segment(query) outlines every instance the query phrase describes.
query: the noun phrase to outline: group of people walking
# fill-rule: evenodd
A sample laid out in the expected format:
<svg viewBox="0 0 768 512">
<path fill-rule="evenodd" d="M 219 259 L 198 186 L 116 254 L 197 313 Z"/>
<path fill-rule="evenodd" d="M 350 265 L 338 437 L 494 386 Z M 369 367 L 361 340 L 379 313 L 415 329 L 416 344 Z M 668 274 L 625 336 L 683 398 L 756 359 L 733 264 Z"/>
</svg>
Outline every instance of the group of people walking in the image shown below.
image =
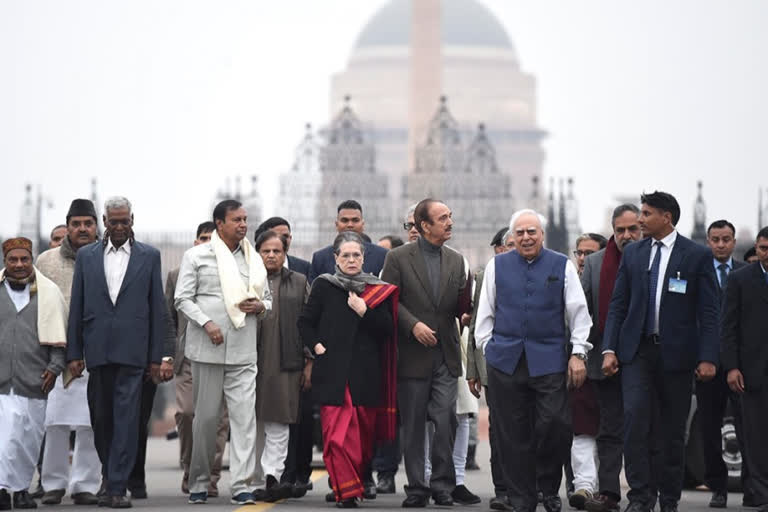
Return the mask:
<svg viewBox="0 0 768 512">
<path fill-rule="evenodd" d="M 532 512 L 540 501 L 548 512 L 561 511 L 559 492 L 565 465 L 570 506 L 592 512 L 618 512 L 622 496 L 619 475 L 623 466 L 629 486 L 627 512 L 676 512 L 682 489 L 686 428 L 692 394 L 697 394 L 712 508 L 727 506 L 727 474 L 714 437 L 729 399 L 737 408 L 737 428 L 744 458 L 744 503 L 768 512 L 768 454 L 758 437 L 768 429 L 768 346 L 761 326 L 768 311 L 768 227 L 759 231 L 755 245 L 756 262 L 739 268 L 732 259 L 736 228 L 725 220 L 711 224 L 707 249 L 676 232 L 681 209 L 672 195 L 659 191 L 641 196 L 641 207 L 620 204 L 613 213 L 609 240 L 593 233 L 579 237 L 573 259 L 545 248 L 546 219 L 533 210 L 518 210 L 492 240 L 495 256 L 474 276 L 467 261 L 448 245 L 454 231 L 451 209 L 439 200 L 425 199 L 408 210 L 404 223 L 408 244 L 386 236 L 380 246 L 365 238 L 362 205 L 350 199 L 337 207 L 337 238 L 306 261 L 290 255 L 291 224 L 278 216 L 264 221 L 249 242 L 246 209 L 235 199 L 219 202 L 163 288 L 159 251 L 134 239 L 132 204 L 123 197 L 110 198 L 104 206 L 104 235 L 99 237 L 94 206 L 89 200 L 73 200 L 60 247 L 42 253 L 32 265 L 32 242 L 21 237 L 4 241 L 0 294 L 0 510 L 37 507 L 29 491 L 45 437 L 40 470 L 44 504 L 59 504 L 68 492 L 75 503 L 125 508 L 148 495 L 144 470 L 149 417 L 157 383 L 175 379 L 183 491 L 192 505 L 217 497 L 224 447 L 229 440 L 231 503 L 239 505 L 302 496 L 315 485 L 311 480 L 313 410 L 318 408 L 330 491 L 325 500 L 350 509 L 381 492 L 395 492 L 395 474 L 402 455 L 407 480 L 403 508 L 480 503 L 464 483 L 470 415 L 460 402 L 487 394 L 493 489 L 490 509 Z M 68 466 L 71 431 L 76 431 L 71 471 Z"/>
</svg>

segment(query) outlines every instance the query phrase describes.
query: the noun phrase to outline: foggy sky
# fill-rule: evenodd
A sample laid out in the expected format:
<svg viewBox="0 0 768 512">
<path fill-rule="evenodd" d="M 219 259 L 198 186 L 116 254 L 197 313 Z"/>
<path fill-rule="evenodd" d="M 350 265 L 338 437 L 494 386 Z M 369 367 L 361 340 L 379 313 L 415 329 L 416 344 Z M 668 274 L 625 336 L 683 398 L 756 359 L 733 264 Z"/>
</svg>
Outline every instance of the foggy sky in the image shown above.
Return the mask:
<svg viewBox="0 0 768 512">
<path fill-rule="evenodd" d="M 384 0 L 175 1 L 9 1 L 0 2 L 0 159 L 4 196 L 0 204 L 0 235 L 16 234 L 25 182 L 40 183 L 54 207 L 44 213 L 44 231 L 63 221 L 71 198 L 88 196 L 90 177 L 98 177 L 100 199 L 119 193 L 133 200 L 137 231 L 190 230 L 209 217 L 211 198 L 225 176 L 260 174 L 265 214 L 269 216 L 276 192 L 276 176 L 290 167 L 306 121 L 318 127 L 328 122 L 329 75 L 344 68 L 359 31 Z M 675 194 L 682 206 L 681 232 L 690 234 L 696 179 L 703 179 L 709 221 L 725 217 L 755 233 L 757 186 L 768 186 L 766 128 L 768 117 L 768 2 L 757 0 L 645 0 L 484 0 L 509 31 L 523 69 L 537 77 L 539 125 L 551 134 L 545 142 L 545 176 L 575 176 L 582 228 L 600 230 L 614 197 L 661 189 Z"/>
</svg>

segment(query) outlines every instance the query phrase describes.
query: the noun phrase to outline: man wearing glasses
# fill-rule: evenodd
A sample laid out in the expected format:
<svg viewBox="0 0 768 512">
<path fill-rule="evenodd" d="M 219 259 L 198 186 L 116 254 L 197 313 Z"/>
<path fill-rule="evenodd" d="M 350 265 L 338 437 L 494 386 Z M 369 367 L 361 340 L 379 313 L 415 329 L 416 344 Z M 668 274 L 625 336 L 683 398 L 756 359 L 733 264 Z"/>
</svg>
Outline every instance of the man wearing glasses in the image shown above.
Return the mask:
<svg viewBox="0 0 768 512">
<path fill-rule="evenodd" d="M 579 236 L 576 241 L 576 248 L 573 252 L 579 275 L 583 273 L 585 261 L 588 256 L 597 252 L 605 248 L 607 241 L 605 237 L 596 233 L 586 233 Z"/>
</svg>

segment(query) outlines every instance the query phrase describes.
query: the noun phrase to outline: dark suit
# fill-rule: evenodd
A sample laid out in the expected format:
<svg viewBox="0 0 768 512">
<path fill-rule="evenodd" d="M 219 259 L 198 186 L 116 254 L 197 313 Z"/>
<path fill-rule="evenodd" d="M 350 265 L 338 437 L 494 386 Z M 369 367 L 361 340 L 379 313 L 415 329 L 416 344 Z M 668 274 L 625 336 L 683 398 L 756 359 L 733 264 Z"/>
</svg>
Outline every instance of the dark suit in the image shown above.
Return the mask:
<svg viewBox="0 0 768 512">
<path fill-rule="evenodd" d="M 603 349 L 615 351 L 621 364 L 622 390 L 624 406 L 624 441 L 625 473 L 631 489 L 628 494 L 629 499 L 651 505 L 656 501 L 651 488 L 653 476 L 657 475 L 661 505 L 672 505 L 679 501 L 682 487 L 686 424 L 693 384 L 693 372 L 699 362 L 718 363 L 718 339 L 719 303 L 716 280 L 709 249 L 677 234 L 660 287 L 661 291 L 658 322 L 658 338 L 646 337 L 644 333 L 652 332 L 653 326 L 646 326 L 646 316 L 649 303 L 649 289 L 651 238 L 631 244 L 624 249 L 604 332 Z M 670 279 L 678 276 L 687 282 L 685 293 L 669 292 Z M 651 454 L 654 445 L 661 448 L 658 467 L 651 469 Z"/>
<path fill-rule="evenodd" d="M 335 270 L 335 258 L 333 252 L 333 247 L 329 245 L 313 253 L 308 278 L 310 285 L 316 277 L 324 273 L 334 274 Z M 388 250 L 374 244 L 365 242 L 364 245 L 364 253 L 363 272 L 370 273 L 378 277 L 383 267 Z"/>
<path fill-rule="evenodd" d="M 306 277 L 308 277 L 310 272 L 311 266 L 310 262 L 300 258 L 290 255 L 287 256 L 288 264 L 288 268 L 291 270 L 302 274 Z"/>
<path fill-rule="evenodd" d="M 400 287 L 398 318 L 398 403 L 403 430 L 402 439 L 408 483 L 405 490 L 407 494 L 428 496 L 430 492 L 424 481 L 424 448 L 426 423 L 430 420 L 435 426 L 432 451 L 432 470 L 430 485 L 433 492 L 452 492 L 455 486 L 455 474 L 452 457 L 457 421 L 455 411 L 457 395 L 457 379 L 461 374 L 459 335 L 456 320 L 469 310 L 470 290 L 462 256 L 455 251 L 444 246 L 440 248 L 440 271 L 437 297 L 432 296 L 434 288 L 430 280 L 421 246 L 427 242 L 420 240 L 394 249 L 387 254 L 382 276 L 382 280 Z M 418 342 L 411 332 L 416 322 L 423 322 L 436 332 L 437 346 L 427 347 Z"/>
<path fill-rule="evenodd" d="M 768 359 L 768 344 L 766 338 L 768 311 L 768 284 L 760 263 L 756 262 L 731 273 L 728 280 L 722 326 L 722 368 L 725 374 L 734 369 L 740 370 L 743 376 L 745 391 L 741 397 L 743 425 L 750 479 L 750 486 L 757 504 L 768 504 L 768 446 L 765 442 L 765 435 L 768 430 Z"/>
<path fill-rule="evenodd" d="M 740 402 L 739 396 L 731 392 L 727 384 L 727 374 L 719 367 L 716 377 L 708 382 L 696 382 L 697 410 L 697 424 L 700 431 L 705 465 L 705 472 L 704 479 L 705 483 L 712 491 L 727 492 L 728 478 L 728 471 L 722 456 L 722 436 L 721 432 L 722 424 L 729 398 L 735 419 L 736 433 L 741 448 L 742 460 L 741 482 L 743 490 L 748 494 L 749 482 L 749 472 L 746 460 L 748 453 L 742 447 L 743 435 Z M 724 308 L 725 302 L 725 283 L 720 283 L 718 290 L 721 304 Z M 742 262 L 732 260 L 733 267 L 732 272 L 747 265 Z"/>
<path fill-rule="evenodd" d="M 596 439 L 599 463 L 598 470 L 599 493 L 609 494 L 619 502 L 621 495 L 619 475 L 622 469 L 623 443 L 623 409 L 621 383 L 620 375 L 606 378 L 601 369 L 603 360 L 602 351 L 603 336 L 599 324 L 600 277 L 605 256 L 605 248 L 586 258 L 581 280 L 587 302 L 593 322 L 589 339 L 594 348 L 590 351 L 587 365 L 588 379 L 587 384 L 592 384 L 595 388 L 599 410 L 599 427 Z"/>
<path fill-rule="evenodd" d="M 104 247 L 100 241 L 80 249 L 77 254 L 72 289 L 68 329 L 67 361 L 84 359 L 89 371 L 88 399 L 96 446 L 108 484 L 107 494 L 120 497 L 125 494 L 127 480 L 136 460 L 142 386 L 145 373 L 150 363 L 161 364 L 167 325 L 167 312 L 162 290 L 160 253 L 154 248 L 138 242 L 133 243 L 125 275 L 115 305 L 111 301 L 104 270 Z"/>
</svg>

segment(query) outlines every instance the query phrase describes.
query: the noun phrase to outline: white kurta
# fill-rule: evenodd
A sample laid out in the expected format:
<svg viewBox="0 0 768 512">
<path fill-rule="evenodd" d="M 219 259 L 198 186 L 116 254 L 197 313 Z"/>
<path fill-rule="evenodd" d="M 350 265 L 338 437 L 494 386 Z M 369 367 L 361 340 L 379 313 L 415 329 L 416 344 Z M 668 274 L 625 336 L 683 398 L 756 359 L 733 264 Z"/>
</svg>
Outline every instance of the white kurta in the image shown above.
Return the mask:
<svg viewBox="0 0 768 512">
<path fill-rule="evenodd" d="M 63 379 L 60 374 L 57 378 L 54 387 L 49 394 L 45 422 L 45 427 L 56 425 L 75 427 L 86 426 L 91 427 L 87 393 L 88 372 L 84 369 L 83 376 L 72 381 L 66 390 L 63 386 Z"/>
<path fill-rule="evenodd" d="M 43 438 L 46 407 L 46 400 L 38 399 L 31 399 L 15 395 L 12 389 L 9 395 L 0 394 L 0 489 L 5 489 L 11 492 L 15 492 L 28 489 L 31 484 L 38 460 Z"/>
</svg>

